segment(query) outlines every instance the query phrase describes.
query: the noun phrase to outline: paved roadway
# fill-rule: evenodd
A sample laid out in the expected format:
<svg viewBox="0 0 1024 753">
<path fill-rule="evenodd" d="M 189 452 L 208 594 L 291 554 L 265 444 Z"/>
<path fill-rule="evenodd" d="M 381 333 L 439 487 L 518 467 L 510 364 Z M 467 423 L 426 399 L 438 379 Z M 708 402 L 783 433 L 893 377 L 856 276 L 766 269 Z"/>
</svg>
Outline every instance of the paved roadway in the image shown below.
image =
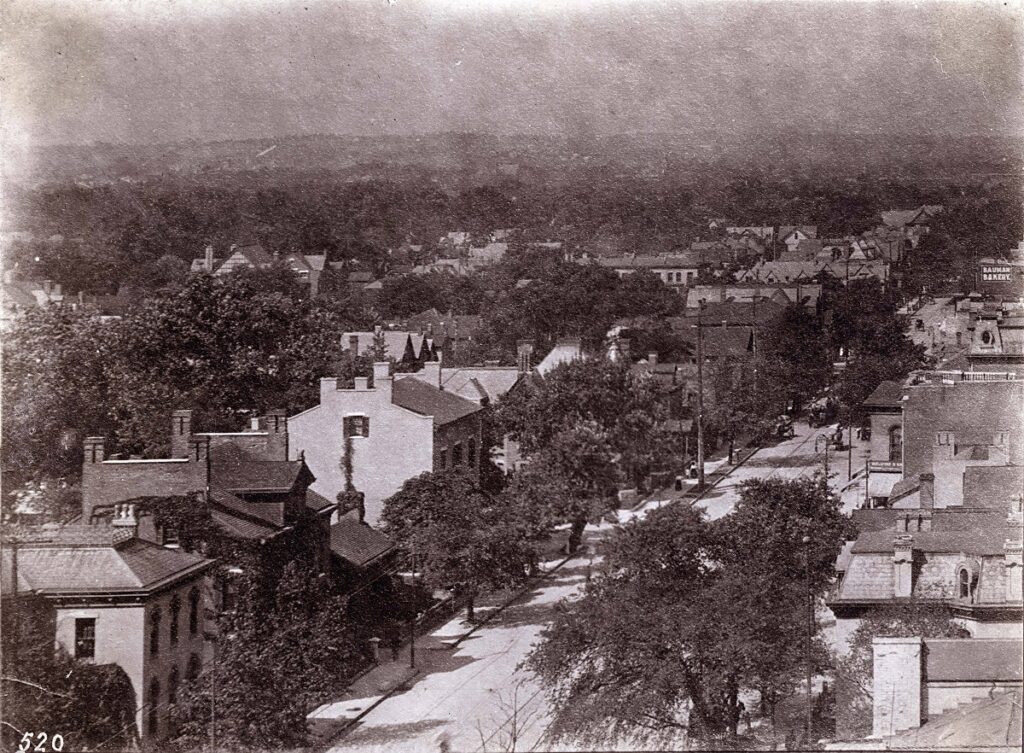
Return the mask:
<svg viewBox="0 0 1024 753">
<path fill-rule="evenodd" d="M 404 690 L 383 701 L 335 743 L 331 751 L 363 751 L 373 753 L 440 750 L 445 739 L 451 751 L 545 750 L 544 736 L 549 723 L 544 696 L 533 676 L 518 667 L 553 614 L 553 606 L 560 600 L 578 595 L 587 576 L 587 560 L 573 559 L 453 650 L 443 645 L 443 639 L 463 633 L 465 628 L 457 617 L 427 638 L 434 647 L 416 649 L 423 672 Z M 736 502 L 739 482 L 761 476 L 792 478 L 812 474 L 822 466 L 823 454 L 814 451 L 815 438 L 829 428 L 810 429 L 806 424 L 796 424 L 796 437 L 757 453 L 699 503 L 713 518 L 726 514 Z M 585 536 L 591 541 L 608 534 L 613 525 L 589 527 Z M 846 455 L 830 466 L 845 477 Z M 646 514 L 645 507 L 619 516 L 624 519 Z M 349 701 L 358 707 L 358 698 Z"/>
</svg>

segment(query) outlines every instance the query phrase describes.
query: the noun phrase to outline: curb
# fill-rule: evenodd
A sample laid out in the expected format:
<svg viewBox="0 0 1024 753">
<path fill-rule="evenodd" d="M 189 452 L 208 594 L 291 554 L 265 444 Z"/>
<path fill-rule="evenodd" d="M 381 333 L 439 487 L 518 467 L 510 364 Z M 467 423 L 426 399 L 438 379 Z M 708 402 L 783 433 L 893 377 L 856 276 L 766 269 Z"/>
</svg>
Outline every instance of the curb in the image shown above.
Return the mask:
<svg viewBox="0 0 1024 753">
<path fill-rule="evenodd" d="M 326 742 L 321 746 L 311 749 L 317 751 L 326 751 L 352 727 L 372 711 L 392 696 L 402 688 L 409 682 L 420 674 L 420 669 L 416 667 L 414 672 L 406 678 L 385 691 L 380 698 L 375 701 L 356 715 L 356 716 L 346 720 L 344 724 L 332 735 L 330 740 Z"/>
<path fill-rule="evenodd" d="M 456 638 L 449 648 L 453 650 L 458 647 L 461 643 L 533 588 L 537 584 L 545 580 L 577 555 L 573 554 L 567 556 L 550 569 L 536 576 L 506 600 L 496 609 L 488 613 L 468 631 Z M 347 731 L 380 705 L 398 692 L 422 672 L 418 667 L 414 672 L 406 678 L 386 690 L 378 699 L 340 726 L 327 742 L 320 746 L 310 749 L 316 751 L 326 751 L 345 735 Z M 378 665 L 374 665 L 358 675 L 356 679 L 373 670 Z"/>
</svg>

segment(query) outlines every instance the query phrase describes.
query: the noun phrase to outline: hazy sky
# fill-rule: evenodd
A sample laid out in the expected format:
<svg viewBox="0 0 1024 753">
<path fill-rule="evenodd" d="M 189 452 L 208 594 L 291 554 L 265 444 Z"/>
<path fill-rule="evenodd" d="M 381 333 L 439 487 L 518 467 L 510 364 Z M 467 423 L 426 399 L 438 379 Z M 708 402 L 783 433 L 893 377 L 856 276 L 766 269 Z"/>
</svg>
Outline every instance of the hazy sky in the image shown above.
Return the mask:
<svg viewBox="0 0 1024 753">
<path fill-rule="evenodd" d="M 164 141 L 323 133 L 423 133 L 447 130 L 536 133 L 674 131 L 702 128 L 742 131 L 786 128 L 819 131 L 956 133 L 1017 132 L 1021 114 L 1021 1 L 984 3 L 720 2 L 716 3 L 526 0 L 367 0 L 231 2 L 224 0 L 5 0 L 3 125 L 8 144 L 103 141 Z"/>
</svg>

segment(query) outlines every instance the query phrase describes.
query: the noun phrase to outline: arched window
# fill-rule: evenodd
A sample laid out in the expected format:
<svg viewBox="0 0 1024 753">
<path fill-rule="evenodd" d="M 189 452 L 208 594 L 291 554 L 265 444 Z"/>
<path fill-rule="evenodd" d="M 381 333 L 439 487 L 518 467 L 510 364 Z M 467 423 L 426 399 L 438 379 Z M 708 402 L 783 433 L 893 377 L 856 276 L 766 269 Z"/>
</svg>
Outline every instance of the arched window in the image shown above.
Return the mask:
<svg viewBox="0 0 1024 753">
<path fill-rule="evenodd" d="M 147 725 L 149 734 L 154 736 L 159 734 L 159 713 L 160 691 L 160 683 L 158 679 L 153 679 L 150 684 L 149 695 L 149 704 Z"/>
<path fill-rule="evenodd" d="M 172 646 L 176 645 L 178 641 L 179 627 L 181 608 L 181 601 L 179 596 L 175 595 L 171 600 L 170 609 L 169 642 Z"/>
<path fill-rule="evenodd" d="M 194 588 L 190 591 L 189 598 L 189 631 L 192 636 L 197 634 L 199 627 L 199 616 L 200 596 L 198 588 Z"/>
<path fill-rule="evenodd" d="M 889 462 L 902 462 L 902 428 L 898 424 L 890 428 L 888 433 L 889 437 Z"/>
<path fill-rule="evenodd" d="M 957 580 L 957 594 L 959 599 L 971 602 L 974 601 L 978 582 L 978 578 L 971 568 L 965 565 L 958 567 Z"/>
<path fill-rule="evenodd" d="M 169 705 L 176 703 L 177 697 L 177 693 L 179 682 L 179 673 L 176 667 L 171 670 L 168 679 L 168 698 L 167 700 Z"/>
<path fill-rule="evenodd" d="M 958 596 L 962 599 L 967 599 L 970 595 L 970 572 L 965 568 L 960 568 L 958 575 Z"/>
<path fill-rule="evenodd" d="M 192 653 L 187 664 L 186 675 L 186 679 L 190 681 L 195 680 L 201 672 L 202 666 L 201 660 L 198 654 Z"/>
<path fill-rule="evenodd" d="M 160 609 L 156 609 L 151 613 L 150 620 L 150 629 L 149 633 L 150 645 L 150 655 L 155 656 L 160 652 L 159 640 L 161 619 L 161 613 Z"/>
</svg>

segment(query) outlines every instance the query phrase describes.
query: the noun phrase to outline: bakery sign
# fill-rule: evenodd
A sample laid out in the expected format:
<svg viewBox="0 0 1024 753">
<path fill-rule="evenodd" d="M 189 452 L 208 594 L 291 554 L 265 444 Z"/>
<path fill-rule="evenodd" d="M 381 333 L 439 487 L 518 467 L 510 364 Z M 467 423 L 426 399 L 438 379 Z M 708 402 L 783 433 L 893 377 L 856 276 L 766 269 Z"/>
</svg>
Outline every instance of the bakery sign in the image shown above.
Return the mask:
<svg viewBox="0 0 1024 753">
<path fill-rule="evenodd" d="M 982 267 L 982 281 L 1003 282 L 1001 281 L 1009 282 L 1011 279 L 1011 266 L 999 266 L 991 265 Z"/>
</svg>

